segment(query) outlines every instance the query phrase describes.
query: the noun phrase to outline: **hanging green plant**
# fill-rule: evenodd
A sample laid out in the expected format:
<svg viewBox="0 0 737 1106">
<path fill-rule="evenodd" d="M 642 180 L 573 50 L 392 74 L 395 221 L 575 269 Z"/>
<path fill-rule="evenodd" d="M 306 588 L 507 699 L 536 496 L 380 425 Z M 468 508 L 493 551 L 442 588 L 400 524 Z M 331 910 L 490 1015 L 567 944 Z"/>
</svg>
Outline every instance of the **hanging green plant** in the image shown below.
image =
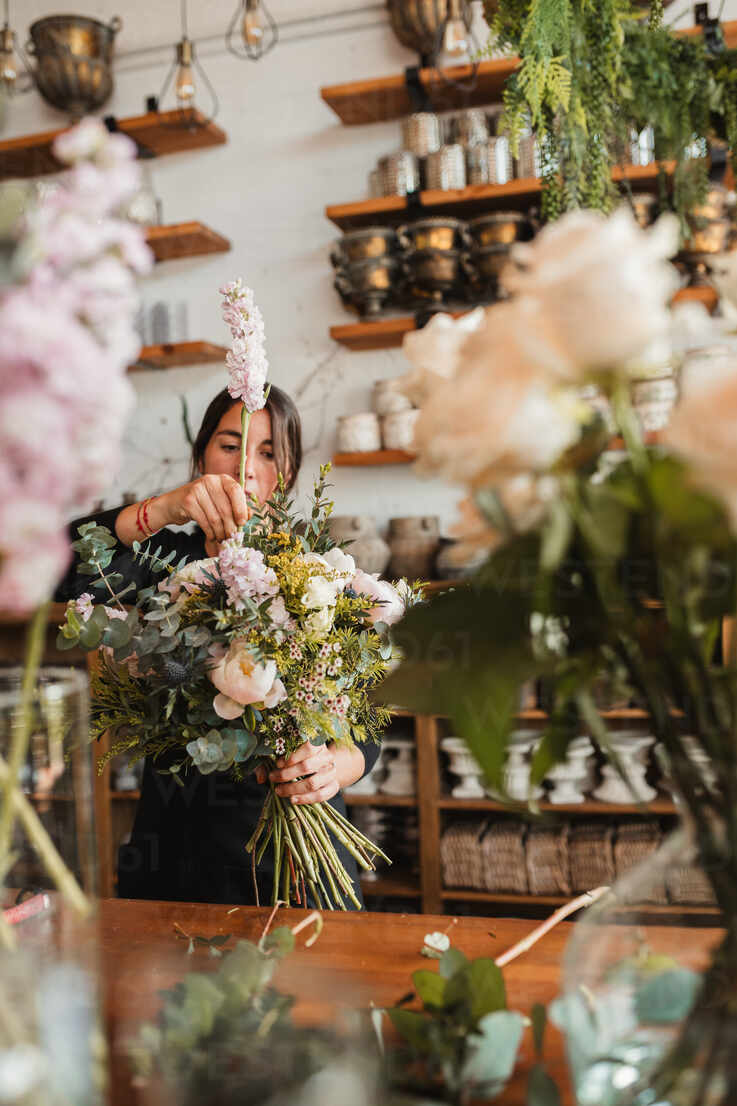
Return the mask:
<svg viewBox="0 0 737 1106">
<path fill-rule="evenodd" d="M 624 0 L 484 0 L 496 45 L 520 56 L 520 65 L 506 84 L 504 124 L 515 148 L 526 128 L 532 127 L 538 135 L 542 154 L 543 217 L 550 220 L 575 207 L 586 207 L 609 212 L 620 195 L 611 177 L 615 166 L 626 163 L 632 133 L 652 127 L 656 159 L 675 162 L 672 189 L 662 185 L 660 197 L 682 217 L 705 196 L 708 174 L 707 139 L 716 134 L 737 151 L 737 50 L 713 54 L 702 36 L 677 36 L 662 26 L 663 0 L 651 0 L 648 13 Z"/>
</svg>

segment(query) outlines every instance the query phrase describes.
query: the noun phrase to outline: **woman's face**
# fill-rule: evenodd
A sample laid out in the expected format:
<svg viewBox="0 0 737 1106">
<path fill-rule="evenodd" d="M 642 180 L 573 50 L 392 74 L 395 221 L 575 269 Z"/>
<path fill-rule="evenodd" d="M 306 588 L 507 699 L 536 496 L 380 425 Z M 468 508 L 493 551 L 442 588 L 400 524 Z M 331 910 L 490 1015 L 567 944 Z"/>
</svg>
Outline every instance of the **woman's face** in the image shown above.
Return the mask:
<svg viewBox="0 0 737 1106">
<path fill-rule="evenodd" d="M 266 408 L 252 414 L 248 431 L 245 474 L 245 493 L 263 504 L 273 493 L 277 487 L 278 475 L 272 448 L 270 414 Z M 202 474 L 227 474 L 239 480 L 241 436 L 241 403 L 235 403 L 222 417 L 204 452 Z"/>
</svg>

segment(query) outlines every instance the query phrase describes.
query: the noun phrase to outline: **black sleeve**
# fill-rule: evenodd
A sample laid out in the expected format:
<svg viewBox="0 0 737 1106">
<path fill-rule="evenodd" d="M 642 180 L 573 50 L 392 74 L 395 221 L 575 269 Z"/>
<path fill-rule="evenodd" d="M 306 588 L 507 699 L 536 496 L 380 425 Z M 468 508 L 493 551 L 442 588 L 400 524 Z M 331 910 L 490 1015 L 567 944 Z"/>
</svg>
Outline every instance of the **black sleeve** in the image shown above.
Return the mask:
<svg viewBox="0 0 737 1106">
<path fill-rule="evenodd" d="M 380 742 L 368 741 L 358 746 L 364 757 L 365 765 L 364 770 L 360 779 L 364 778 L 374 767 L 381 751 L 381 746 Z"/>
<path fill-rule="evenodd" d="M 107 573 L 120 573 L 124 582 L 120 587 L 133 583 L 137 590 L 148 587 L 161 577 L 151 571 L 148 563 L 142 563 L 134 558 L 133 550 L 116 539 L 116 548 Z M 73 561 L 56 590 L 54 599 L 59 602 L 75 599 L 86 592 L 92 591 L 92 577 L 79 573 L 79 559 L 75 553 Z M 189 553 L 192 540 L 188 535 L 164 529 L 156 533 L 151 542 L 151 549 L 161 548 L 163 557 L 173 549 L 179 554 Z M 116 520 L 124 506 L 114 508 L 74 520 L 69 525 L 70 542 L 78 540 L 78 528 L 88 522 L 94 522 L 109 529 L 114 537 Z M 97 599 L 103 594 L 96 588 L 93 593 Z M 132 602 L 132 592 L 122 600 Z"/>
</svg>

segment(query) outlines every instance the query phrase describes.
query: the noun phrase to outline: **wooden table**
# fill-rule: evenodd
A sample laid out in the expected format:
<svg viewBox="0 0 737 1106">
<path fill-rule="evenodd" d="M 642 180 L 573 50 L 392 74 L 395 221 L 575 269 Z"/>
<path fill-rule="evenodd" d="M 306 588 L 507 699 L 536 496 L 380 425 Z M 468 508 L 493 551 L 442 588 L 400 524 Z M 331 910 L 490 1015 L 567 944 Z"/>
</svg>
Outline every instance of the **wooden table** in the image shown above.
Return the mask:
<svg viewBox="0 0 737 1106">
<path fill-rule="evenodd" d="M 191 935 L 233 934 L 229 948 L 240 938 L 258 941 L 270 911 L 266 908 L 212 906 L 110 899 L 100 903 L 99 927 L 107 1022 L 113 1051 L 113 1106 L 130 1106 L 138 1100 L 131 1087 L 122 1042 L 142 1019 L 154 1017 L 159 1006 L 158 990 L 169 987 L 188 970 L 204 970 L 216 964 L 204 947 L 189 957 L 186 942 L 175 938 L 174 923 Z M 391 1006 L 411 989 L 411 972 L 434 965 L 420 954 L 425 933 L 447 929 L 452 919 L 446 916 L 373 913 L 325 913 L 323 932 L 313 947 L 305 950 L 300 936 L 298 950 L 281 965 L 275 980 L 277 987 L 298 997 L 294 1016 L 307 1023 L 328 1018 L 342 1007 Z M 535 1002 L 549 1002 L 558 992 L 563 952 L 572 927 L 564 922 L 504 969 L 509 1007 L 527 1013 Z M 526 920 L 461 917 L 449 931 L 453 944 L 471 958 L 483 956 L 494 958 L 528 934 L 535 924 Z M 647 927 L 653 945 L 695 968 L 702 964 L 708 949 L 719 939 L 718 930 L 674 927 Z M 551 1027 L 546 1049 L 549 1069 L 564 1091 L 564 1102 L 569 1106 L 572 1101 L 561 1036 Z M 525 1100 L 526 1070 L 533 1060 L 530 1034 L 524 1041 L 516 1076 L 499 1101 L 505 1106 L 522 1106 Z M 279 911 L 275 924 L 295 924 L 306 912 L 293 909 Z"/>
</svg>

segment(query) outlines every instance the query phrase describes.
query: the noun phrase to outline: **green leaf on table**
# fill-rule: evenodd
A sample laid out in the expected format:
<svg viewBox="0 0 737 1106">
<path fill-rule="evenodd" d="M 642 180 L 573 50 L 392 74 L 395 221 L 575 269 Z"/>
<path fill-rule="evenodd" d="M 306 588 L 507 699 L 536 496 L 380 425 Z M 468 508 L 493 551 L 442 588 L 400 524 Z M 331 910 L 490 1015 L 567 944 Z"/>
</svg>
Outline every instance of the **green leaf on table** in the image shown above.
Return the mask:
<svg viewBox="0 0 737 1106">
<path fill-rule="evenodd" d="M 654 1024 L 671 1024 L 680 1021 L 690 1012 L 702 983 L 702 977 L 695 972 L 682 968 L 678 968 L 660 973 L 651 977 L 638 988 L 634 997 L 636 1013 L 640 1022 Z"/>
<path fill-rule="evenodd" d="M 504 980 L 500 969 L 491 959 L 479 958 L 464 966 L 447 981 L 444 1006 L 449 1007 L 463 1001 L 468 1004 L 471 1021 L 475 1024 L 490 1013 L 505 1009 L 506 1005 L 506 994 Z"/>
<path fill-rule="evenodd" d="M 263 952 L 273 954 L 276 958 L 281 958 L 289 954 L 294 950 L 295 944 L 295 938 L 289 927 L 285 926 L 281 926 L 274 929 L 268 933 L 260 943 L 260 947 Z"/>
<path fill-rule="evenodd" d="M 469 1084 L 484 1094 L 490 1096 L 499 1092 L 509 1079 L 513 1071 L 524 1028 L 524 1018 L 518 1013 L 505 1010 L 498 1010 L 481 1018 L 477 1034 L 469 1041 L 470 1051 L 463 1065 L 461 1076 L 464 1084 Z"/>
<path fill-rule="evenodd" d="M 392 1008 L 386 1011 L 392 1023 L 400 1036 L 418 1051 L 424 1052 L 430 1048 L 430 1033 L 431 1023 L 423 1014 L 399 1008 Z"/>
<path fill-rule="evenodd" d="M 443 1006 L 446 987 L 446 980 L 437 972 L 426 970 L 418 970 L 413 973 L 412 980 L 416 991 L 425 1006 L 435 1007 L 439 1008 Z"/>
<path fill-rule="evenodd" d="M 561 1102 L 560 1092 L 557 1085 L 542 1064 L 535 1064 L 530 1071 L 528 1079 L 526 1106 L 560 1106 Z"/>
</svg>

